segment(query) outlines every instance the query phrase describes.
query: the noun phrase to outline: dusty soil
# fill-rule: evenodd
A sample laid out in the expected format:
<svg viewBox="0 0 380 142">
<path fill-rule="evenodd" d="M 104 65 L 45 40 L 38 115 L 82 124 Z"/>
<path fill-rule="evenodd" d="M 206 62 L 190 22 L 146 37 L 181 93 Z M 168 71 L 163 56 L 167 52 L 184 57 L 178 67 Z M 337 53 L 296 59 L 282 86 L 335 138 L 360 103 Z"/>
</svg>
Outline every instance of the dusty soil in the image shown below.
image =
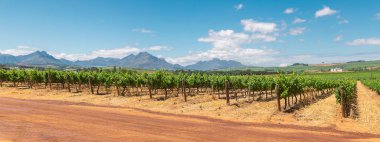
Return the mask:
<svg viewBox="0 0 380 142">
<path fill-rule="evenodd" d="M 277 104 L 276 100 L 267 100 L 248 102 L 243 98 L 236 101 L 235 99 L 231 100 L 231 104 L 239 104 L 237 105 L 226 105 L 226 100 L 222 99 L 215 99 L 210 95 L 200 95 L 188 97 L 188 102 L 184 102 L 183 97 L 172 97 L 166 100 L 157 100 L 160 96 L 154 96 L 154 100 L 146 96 L 120 97 L 112 95 L 89 95 L 86 90 L 82 93 L 70 93 L 65 90 L 33 89 L 23 89 L 8 87 L 1 88 L 0 96 L 25 99 L 40 100 L 56 100 L 72 102 L 80 102 L 112 106 L 119 106 L 162 112 L 177 114 L 181 114 L 201 116 L 233 121 L 263 123 L 286 124 L 309 126 L 315 126 L 336 127 L 336 120 L 334 119 L 337 114 L 336 109 L 338 107 L 333 96 L 325 100 L 318 101 L 318 102 L 293 113 L 285 113 L 277 111 Z"/>
<path fill-rule="evenodd" d="M 123 115 L 127 112 L 132 112 L 137 114 L 154 115 L 148 117 L 160 118 L 169 116 L 174 119 L 187 122 L 190 117 L 192 121 L 214 123 L 214 122 L 230 124 L 231 123 L 235 124 L 248 123 L 256 128 L 264 129 L 269 132 L 273 133 L 271 129 L 289 132 L 281 129 L 301 129 L 307 131 L 318 129 L 318 133 L 330 133 L 330 131 L 335 131 L 340 134 L 343 133 L 357 135 L 357 132 L 364 133 L 380 134 L 379 120 L 380 104 L 380 97 L 375 93 L 371 91 L 359 82 L 358 85 L 358 95 L 359 119 L 341 118 L 340 108 L 336 101 L 335 96 L 332 95 L 308 106 L 291 113 L 277 112 L 277 105 L 275 100 L 269 100 L 255 101 L 248 103 L 244 98 L 231 102 L 239 105 L 227 105 L 224 99 L 215 99 L 210 95 L 200 95 L 188 97 L 188 102 L 184 102 L 182 97 L 172 97 L 166 100 L 161 100 L 159 95 L 151 99 L 147 96 L 120 97 L 112 95 L 90 95 L 86 90 L 81 93 L 70 93 L 65 90 L 33 89 L 24 89 L 9 87 L 2 87 L 0 93 L 0 98 L 7 99 L 14 98 L 18 101 L 24 101 L 32 103 L 39 103 L 58 106 L 63 109 L 71 109 L 75 108 L 95 110 L 108 113 L 112 111 L 116 115 Z M 84 125 L 82 121 L 87 120 L 78 120 L 67 122 L 57 119 L 55 124 L 63 122 L 68 125 Z M 34 122 L 32 127 L 27 123 L 15 124 L 16 126 L 24 131 L 34 128 Z M 52 115 L 48 114 L 42 114 L 33 121 L 41 121 L 40 125 L 46 125 L 41 122 L 51 122 L 43 118 Z M 26 108 L 21 105 L 16 107 L 22 106 L 19 110 L 27 110 L 25 113 L 35 112 L 36 110 Z M 12 116 L 13 113 L 6 115 L 0 111 L 0 119 Z M 193 129 L 198 129 L 198 124 L 191 124 Z M 141 139 L 137 136 L 135 140 L 147 141 L 147 139 Z M 66 114 L 56 114 L 61 117 L 66 118 Z M 296 139 L 282 139 L 282 141 L 293 141 Z M 181 137 L 175 140 L 181 140 L 186 141 L 187 139 Z M 97 127 L 101 127 L 95 122 L 90 122 Z M 162 138 L 163 142 L 172 140 Z M 133 123 L 126 119 L 124 123 Z M 19 129 L 14 129 L 15 133 L 19 133 Z M 34 131 L 33 135 L 42 135 Z M 17 134 L 9 137 L 12 138 L 18 137 Z M 153 129 L 148 126 L 140 126 L 145 128 Z M 106 132 L 100 132 L 97 134 L 108 133 L 108 128 Z M 276 140 L 278 139 L 265 139 L 267 141 Z M 19 114 L 19 116 L 25 118 L 24 114 Z M 71 129 L 64 132 L 70 134 Z M 5 128 L 12 126 L 0 125 Z M 53 141 L 56 139 L 47 139 L 47 141 Z M 224 139 L 231 142 L 234 139 Z M 203 139 L 213 141 L 217 139 L 209 139 Z M 9 109 L 13 107 L 9 106 L 4 109 Z M 68 140 L 63 138 L 58 141 Z M 243 139 L 240 141 L 251 140 L 249 139 Z M 209 135 L 220 135 L 219 133 Z M 91 141 L 94 139 L 83 139 Z M 74 110 L 80 112 L 84 110 Z M 189 141 L 199 141 L 195 139 Z M 252 137 L 259 138 L 257 135 Z M 176 124 L 167 124 L 170 125 L 178 125 Z M 42 140 L 40 137 L 37 141 Z M 56 134 L 52 137 L 56 138 Z M 44 133 L 44 130 L 39 131 Z M 87 126 L 92 128 L 94 126 Z M 21 141 L 24 139 L 17 139 Z M 0 141 L 2 136 L 0 135 Z M 125 137 L 131 137 L 130 135 Z"/>
<path fill-rule="evenodd" d="M 357 120 L 357 126 L 355 127 L 360 127 L 362 130 L 367 131 L 371 131 L 376 133 L 380 133 L 380 95 L 379 95 L 375 92 L 371 90 L 358 81 L 357 83 L 358 99 L 357 97 L 359 112 L 359 117 Z"/>
<path fill-rule="evenodd" d="M 300 125 L 305 126 L 309 126 L 330 127 L 336 127 L 339 129 L 340 122 L 339 119 L 340 113 L 338 110 L 339 106 L 340 105 L 336 103 L 335 95 L 330 95 L 330 96 L 324 99 L 318 101 L 306 107 L 301 108 L 300 110 L 296 111 L 293 113 L 283 113 L 278 115 L 274 115 L 272 119 L 272 121 L 277 122 L 281 120 L 285 120 L 284 121 L 283 123 Z"/>
<path fill-rule="evenodd" d="M 210 118 L 147 112 L 132 109 L 117 107 L 102 106 L 83 103 L 74 103 L 59 101 L 48 101 L 28 100 L 0 97 L 0 138 L 5 141 L 68 141 L 72 142 L 77 141 L 282 141 L 305 141 L 305 137 L 309 141 L 379 141 L 380 136 L 378 135 L 344 132 L 329 128 L 305 127 L 290 125 L 262 124 L 232 122 Z"/>
</svg>

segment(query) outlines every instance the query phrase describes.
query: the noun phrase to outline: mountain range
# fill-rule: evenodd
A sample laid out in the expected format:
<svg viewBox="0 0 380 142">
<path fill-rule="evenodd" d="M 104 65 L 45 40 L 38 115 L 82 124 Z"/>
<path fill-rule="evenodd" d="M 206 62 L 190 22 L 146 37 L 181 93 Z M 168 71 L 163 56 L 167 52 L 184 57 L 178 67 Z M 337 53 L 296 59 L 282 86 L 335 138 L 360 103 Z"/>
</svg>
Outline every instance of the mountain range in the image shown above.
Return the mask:
<svg viewBox="0 0 380 142">
<path fill-rule="evenodd" d="M 161 69 L 176 70 L 180 69 L 191 70 L 214 70 L 232 68 L 243 67 L 244 65 L 239 62 L 231 60 L 225 60 L 215 59 L 208 61 L 200 61 L 194 64 L 186 66 L 182 66 L 177 64 L 172 64 L 161 58 L 156 57 L 152 55 L 147 52 L 141 52 L 136 55 L 132 54 L 120 59 L 116 58 L 110 58 L 98 57 L 94 59 L 81 61 L 71 61 L 64 59 L 58 59 L 44 51 L 37 51 L 30 54 L 26 55 L 15 56 L 6 54 L 0 54 L 0 64 L 11 65 L 29 66 L 44 67 L 67 67 L 71 66 L 86 67 L 99 67 L 116 66 L 132 68 L 145 69 Z"/>
</svg>

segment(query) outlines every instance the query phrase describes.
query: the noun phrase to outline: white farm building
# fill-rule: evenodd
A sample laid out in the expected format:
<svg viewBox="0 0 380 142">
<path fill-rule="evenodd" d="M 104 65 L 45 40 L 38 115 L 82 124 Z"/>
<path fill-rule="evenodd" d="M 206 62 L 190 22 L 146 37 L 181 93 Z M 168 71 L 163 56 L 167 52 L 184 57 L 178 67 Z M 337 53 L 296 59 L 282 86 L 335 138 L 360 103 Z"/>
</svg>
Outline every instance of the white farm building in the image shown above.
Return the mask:
<svg viewBox="0 0 380 142">
<path fill-rule="evenodd" d="M 343 69 L 341 68 L 332 68 L 331 67 L 330 72 L 343 72 Z"/>
</svg>

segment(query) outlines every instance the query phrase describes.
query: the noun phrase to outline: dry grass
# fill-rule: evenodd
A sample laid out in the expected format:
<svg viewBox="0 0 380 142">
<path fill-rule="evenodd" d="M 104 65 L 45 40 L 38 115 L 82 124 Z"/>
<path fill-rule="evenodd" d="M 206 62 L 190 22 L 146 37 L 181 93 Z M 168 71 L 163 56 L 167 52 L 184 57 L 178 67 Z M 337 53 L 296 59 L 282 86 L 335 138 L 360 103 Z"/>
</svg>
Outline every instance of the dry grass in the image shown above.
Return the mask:
<svg viewBox="0 0 380 142">
<path fill-rule="evenodd" d="M 380 96 L 376 93 L 370 90 L 366 87 L 360 82 L 359 81 L 357 85 L 358 89 L 358 99 L 359 117 L 357 120 L 357 127 L 359 127 L 365 131 L 372 131 L 378 133 L 380 133 Z"/>
<path fill-rule="evenodd" d="M 323 99 L 319 101 L 297 111 L 292 114 L 295 123 L 304 124 L 312 126 L 334 126 L 336 121 L 336 119 L 338 114 L 337 109 L 339 106 L 336 102 L 335 96 L 331 95 L 325 99 Z"/>
</svg>

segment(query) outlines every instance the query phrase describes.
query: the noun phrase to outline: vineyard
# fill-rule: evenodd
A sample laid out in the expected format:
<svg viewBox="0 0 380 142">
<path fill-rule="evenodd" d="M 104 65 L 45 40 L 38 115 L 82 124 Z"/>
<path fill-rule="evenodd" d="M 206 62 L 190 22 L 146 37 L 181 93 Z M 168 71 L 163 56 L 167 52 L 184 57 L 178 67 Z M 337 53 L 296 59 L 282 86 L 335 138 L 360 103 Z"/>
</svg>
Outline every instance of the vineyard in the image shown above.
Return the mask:
<svg viewBox="0 0 380 142">
<path fill-rule="evenodd" d="M 379 94 L 380 94 L 380 81 L 378 80 L 363 80 L 362 83 L 363 81 L 364 85 L 368 86 L 368 87 Z"/>
<path fill-rule="evenodd" d="M 8 82 L 8 86 L 22 88 L 45 88 L 61 90 L 65 89 L 69 92 L 76 93 L 86 91 L 92 94 L 102 95 L 109 94 L 128 97 L 135 96 L 148 96 L 152 99 L 163 100 L 173 97 L 182 97 L 185 103 L 188 97 L 199 95 L 210 95 L 215 99 L 224 99 L 228 105 L 240 103 L 248 103 L 254 101 L 264 101 L 277 99 L 278 111 L 290 111 L 295 108 L 313 103 L 331 94 L 335 93 L 337 102 L 342 104 L 342 111 L 346 112 L 343 116 L 348 116 L 355 97 L 355 81 L 351 80 L 337 80 L 293 74 L 287 75 L 273 75 L 269 76 L 257 75 L 220 75 L 204 73 L 175 73 L 167 71 L 158 71 L 151 73 L 143 73 L 131 71 L 76 71 L 40 70 L 31 69 L 27 70 L 0 70 L 0 85 L 2 86 L 4 82 Z M 231 102 L 235 99 L 235 103 Z"/>
</svg>

